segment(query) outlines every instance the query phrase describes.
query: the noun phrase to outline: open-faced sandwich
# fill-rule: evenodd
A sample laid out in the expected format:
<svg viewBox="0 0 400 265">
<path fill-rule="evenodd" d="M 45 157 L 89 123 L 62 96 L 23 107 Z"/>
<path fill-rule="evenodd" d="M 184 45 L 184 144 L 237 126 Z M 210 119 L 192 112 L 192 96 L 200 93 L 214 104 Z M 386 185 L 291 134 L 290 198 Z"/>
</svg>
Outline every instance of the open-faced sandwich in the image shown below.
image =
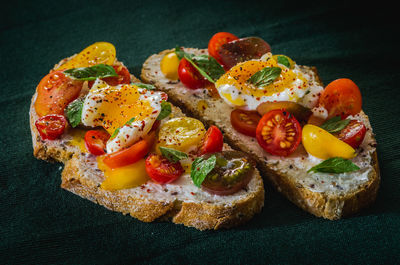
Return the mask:
<svg viewBox="0 0 400 265">
<path fill-rule="evenodd" d="M 298 65 L 288 56 L 277 54 L 272 54 L 270 45 L 260 38 L 256 37 L 239 38 L 229 32 L 219 32 L 210 39 L 207 49 L 183 48 L 178 46 L 174 49 L 166 50 L 149 57 L 143 65 L 141 77 L 144 82 L 155 85 L 159 89 L 167 93 L 171 102 L 180 107 L 187 113 L 209 125 L 216 125 L 223 131 L 225 139 L 232 147 L 245 152 L 254 158 L 262 175 L 292 202 L 312 214 L 329 219 L 337 219 L 352 214 L 369 205 L 375 200 L 380 180 L 376 149 L 376 143 L 368 117 L 361 109 L 362 101 L 360 90 L 354 82 L 347 78 L 337 79 L 324 87 L 315 68 Z"/>
<path fill-rule="evenodd" d="M 142 221 L 149 222 L 161 219 L 166 219 L 202 230 L 232 227 L 248 220 L 264 206 L 264 191 L 263 182 L 251 157 L 242 152 L 233 150 L 224 143 L 221 131 L 215 126 L 209 126 L 207 130 L 200 120 L 186 116 L 176 107 L 167 101 L 167 93 L 156 91 L 154 86 L 140 83 L 116 57 L 115 47 L 111 43 L 97 42 L 77 54 L 63 60 L 54 67 L 40 82 L 32 99 L 30 111 L 30 120 L 34 153 L 37 158 L 63 162 L 65 167 L 62 173 L 62 187 L 82 197 L 104 206 L 108 209 L 128 214 Z"/>
</svg>

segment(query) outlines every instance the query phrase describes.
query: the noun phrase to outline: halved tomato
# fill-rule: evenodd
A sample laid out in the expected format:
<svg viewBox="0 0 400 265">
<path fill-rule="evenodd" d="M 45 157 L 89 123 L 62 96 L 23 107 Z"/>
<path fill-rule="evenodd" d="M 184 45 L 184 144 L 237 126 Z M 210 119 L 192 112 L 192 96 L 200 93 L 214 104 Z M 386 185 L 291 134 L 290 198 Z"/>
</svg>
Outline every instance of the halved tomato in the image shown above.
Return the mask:
<svg viewBox="0 0 400 265">
<path fill-rule="evenodd" d="M 221 63 L 221 58 L 219 54 L 219 51 L 222 45 L 231 41 L 239 39 L 238 38 L 238 37 L 230 33 L 226 32 L 220 32 L 213 35 L 208 44 L 208 52 L 210 56 L 214 57 L 217 61 Z"/>
<path fill-rule="evenodd" d="M 338 138 L 344 142 L 348 144 L 355 149 L 359 147 L 363 141 L 367 130 L 366 129 L 365 125 L 361 122 L 357 120 L 351 120 L 349 124 L 338 134 Z"/>
<path fill-rule="evenodd" d="M 42 139 L 54 140 L 60 137 L 63 133 L 65 129 L 67 123 L 65 117 L 61 115 L 53 114 L 49 114 L 38 119 L 35 123 L 35 125 Z"/>
<path fill-rule="evenodd" d="M 157 154 L 150 154 L 147 158 L 145 163 L 146 167 L 146 171 L 152 180 L 158 183 L 163 184 L 169 183 L 175 180 L 181 176 L 185 172 L 179 161 L 174 163 L 170 161 L 162 156 Z"/>
<path fill-rule="evenodd" d="M 178 69 L 178 75 L 181 82 L 187 87 L 191 89 L 196 89 L 205 87 L 207 83 L 207 81 L 197 70 L 189 61 L 184 58 L 180 61 Z"/>
<path fill-rule="evenodd" d="M 257 126 L 261 117 L 257 112 L 253 111 L 246 111 L 238 109 L 236 109 L 231 112 L 230 120 L 232 125 L 234 129 L 243 134 L 254 137 L 256 136 L 256 132 Z"/>
<path fill-rule="evenodd" d="M 217 127 L 213 125 L 207 131 L 199 151 L 201 155 L 204 154 L 209 153 L 213 153 L 222 151 L 223 145 L 223 136 L 221 131 Z"/>
<path fill-rule="evenodd" d="M 130 84 L 130 81 L 131 77 L 129 71 L 125 66 L 121 65 L 115 65 L 111 66 L 113 67 L 115 71 L 118 75 L 117 77 L 108 77 L 101 79 L 104 81 L 109 85 L 112 86 L 116 86 L 120 84 Z M 91 88 L 94 82 L 94 81 L 89 81 L 88 86 Z"/>
<path fill-rule="evenodd" d="M 105 154 L 106 152 L 105 148 L 107 142 L 110 137 L 110 134 L 103 130 L 90 130 L 86 132 L 85 137 L 85 143 L 86 147 L 89 151 L 91 153 L 96 156 Z"/>
<path fill-rule="evenodd" d="M 299 123 L 293 115 L 288 112 L 284 110 L 272 110 L 264 115 L 261 119 L 257 127 L 256 134 L 257 141 L 264 150 L 273 155 L 282 156 L 287 156 L 294 152 L 300 143 L 302 130 Z"/>
</svg>

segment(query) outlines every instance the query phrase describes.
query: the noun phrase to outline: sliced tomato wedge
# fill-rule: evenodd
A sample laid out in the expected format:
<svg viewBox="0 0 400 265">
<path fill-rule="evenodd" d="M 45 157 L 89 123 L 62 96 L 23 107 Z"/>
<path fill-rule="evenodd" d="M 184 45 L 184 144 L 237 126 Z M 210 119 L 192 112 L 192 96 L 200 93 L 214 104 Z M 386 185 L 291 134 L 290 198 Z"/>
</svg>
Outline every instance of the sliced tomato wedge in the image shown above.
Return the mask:
<svg viewBox="0 0 400 265">
<path fill-rule="evenodd" d="M 128 165 L 134 163 L 139 160 L 143 158 L 144 156 L 148 154 L 155 141 L 155 134 L 156 133 L 152 132 L 145 137 L 145 138 L 141 140 L 129 147 L 125 149 L 112 153 L 106 155 L 103 161 L 108 167 L 112 168 L 116 168 Z"/>
<path fill-rule="evenodd" d="M 203 141 L 199 150 L 199 151 L 201 155 L 209 153 L 213 153 L 222 151 L 223 145 L 223 137 L 222 133 L 219 129 L 219 128 L 213 125 L 207 131 Z"/>
<path fill-rule="evenodd" d="M 355 149 L 359 147 L 363 141 L 365 137 L 366 131 L 367 131 L 365 125 L 361 122 L 357 120 L 351 120 L 349 124 L 338 134 L 338 138 L 344 142 L 348 144 Z"/>
<path fill-rule="evenodd" d="M 172 182 L 181 176 L 184 172 L 182 165 L 178 162 L 174 163 L 170 161 L 162 156 L 157 154 L 150 154 L 147 158 L 145 164 L 147 173 L 152 180 L 157 183 L 164 184 Z"/>
<path fill-rule="evenodd" d="M 257 141 L 264 150 L 273 155 L 280 156 L 287 156 L 294 152 L 300 143 L 301 139 L 301 134 L 302 130 L 300 124 L 293 115 L 288 112 L 284 110 L 272 110 L 264 115 L 261 119 L 257 127 L 256 134 Z"/>
<path fill-rule="evenodd" d="M 64 116 L 63 115 L 53 114 L 48 114 L 50 115 L 43 116 L 36 121 L 35 125 L 42 139 L 54 140 L 60 137 L 63 133 L 65 129 L 67 122 Z"/>
<path fill-rule="evenodd" d="M 239 39 L 238 38 L 238 37 L 230 33 L 226 32 L 220 32 L 213 35 L 208 44 L 208 49 L 209 55 L 213 57 L 220 63 L 221 63 L 221 58 L 219 54 L 219 51 L 222 45 L 231 41 Z"/>
<path fill-rule="evenodd" d="M 253 111 L 246 111 L 238 109 L 235 109 L 235 110 L 231 112 L 230 120 L 233 127 L 233 128 L 239 132 L 248 136 L 255 137 L 256 135 L 256 129 L 258 124 L 261 117 L 257 112 Z"/>
<path fill-rule="evenodd" d="M 86 147 L 89 151 L 91 154 L 96 155 L 96 156 L 105 154 L 106 152 L 105 147 L 106 149 L 106 144 L 109 138 L 110 138 L 110 134 L 108 132 L 101 130 L 91 130 L 87 131 L 84 138 Z"/>
<path fill-rule="evenodd" d="M 196 68 L 194 68 L 192 64 L 184 58 L 180 61 L 178 69 L 178 75 L 180 80 L 187 88 L 194 89 L 202 88 L 206 86 L 207 82 L 207 80 L 198 72 Z"/>
</svg>

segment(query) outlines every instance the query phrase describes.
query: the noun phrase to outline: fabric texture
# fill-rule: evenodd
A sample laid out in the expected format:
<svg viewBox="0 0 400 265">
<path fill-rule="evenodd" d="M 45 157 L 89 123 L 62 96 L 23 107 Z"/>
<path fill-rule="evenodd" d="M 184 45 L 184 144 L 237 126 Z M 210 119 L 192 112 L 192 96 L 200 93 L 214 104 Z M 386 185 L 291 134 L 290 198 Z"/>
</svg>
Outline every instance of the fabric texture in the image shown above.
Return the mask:
<svg viewBox="0 0 400 265">
<path fill-rule="evenodd" d="M 375 5 L 363 10 L 358 6 L 350 6 L 337 2 L 323 5 L 303 2 L 267 1 L 193 1 L 189 2 L 113 1 L 9 1 L 0 12 L 0 85 L 0 124 L 1 128 L 0 181 L 0 264 L 123 264 L 136 263 L 167 264 L 257 264 L 264 263 L 281 264 L 300 263 L 393 264 L 400 259 L 400 197 L 399 82 L 400 78 L 398 48 L 395 24 L 396 15 L 390 13 L 391 7 L 377 9 Z M 166 222 L 144 223 L 90 202 L 60 188 L 62 164 L 41 162 L 33 157 L 28 112 L 31 98 L 39 81 L 61 59 L 69 56 L 98 41 L 107 41 L 115 44 L 118 59 L 124 62 L 132 73 L 139 77 L 142 64 L 149 55 L 178 45 L 205 49 L 211 36 L 218 31 L 228 31 L 240 37 L 259 36 L 271 44 L 273 53 L 288 55 L 299 64 L 316 66 L 324 84 L 341 77 L 351 78 L 362 89 L 363 109 L 370 118 L 378 143 L 378 152 L 382 181 L 376 203 L 356 216 L 336 221 L 330 221 L 315 217 L 299 209 L 265 183 L 266 199 L 264 209 L 248 223 L 233 229 L 217 231 L 202 231 Z"/>
</svg>

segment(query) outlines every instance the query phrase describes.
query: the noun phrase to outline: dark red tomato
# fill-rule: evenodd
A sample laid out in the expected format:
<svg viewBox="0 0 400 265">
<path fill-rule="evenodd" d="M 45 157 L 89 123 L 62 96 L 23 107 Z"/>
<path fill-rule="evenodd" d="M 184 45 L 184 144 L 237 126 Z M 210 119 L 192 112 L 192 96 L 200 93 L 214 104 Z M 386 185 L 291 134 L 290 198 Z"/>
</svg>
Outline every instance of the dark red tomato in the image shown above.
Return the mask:
<svg viewBox="0 0 400 265">
<path fill-rule="evenodd" d="M 220 32 L 213 35 L 208 44 L 208 51 L 210 56 L 214 57 L 217 61 L 221 63 L 221 58 L 219 54 L 219 51 L 222 45 L 231 41 L 236 40 L 239 38 L 230 33 L 226 32 Z"/>
<path fill-rule="evenodd" d="M 222 151 L 223 145 L 223 136 L 221 131 L 217 127 L 213 125 L 207 131 L 199 151 L 201 155 L 209 153 L 213 153 Z"/>
<path fill-rule="evenodd" d="M 205 178 L 201 185 L 202 189 L 212 194 L 221 195 L 228 195 L 236 193 L 247 186 L 253 174 L 255 164 L 245 153 L 237 151 L 223 151 L 220 152 L 203 156 L 206 159 L 212 155 L 216 155 L 217 161 L 215 167 Z"/>
<path fill-rule="evenodd" d="M 54 140 L 60 137 L 63 133 L 65 129 L 67 122 L 64 116 L 62 115 L 54 114 L 51 114 L 40 117 L 35 123 L 35 125 L 42 139 Z"/>
<path fill-rule="evenodd" d="M 222 45 L 218 51 L 222 66 L 223 64 L 226 71 L 238 63 L 246 61 L 253 59 L 257 59 L 266 53 L 271 51 L 270 45 L 266 42 L 260 38 L 256 37 L 250 37 L 246 38 L 243 38 L 226 43 Z"/>
<path fill-rule="evenodd" d="M 282 156 L 287 156 L 294 152 L 300 143 L 301 139 L 301 134 L 302 130 L 299 123 L 293 115 L 288 112 L 284 110 L 272 110 L 264 115 L 261 119 L 257 127 L 256 134 L 257 141 L 264 150 L 273 155 Z"/>
<path fill-rule="evenodd" d="M 164 184 L 172 182 L 181 176 L 184 172 L 183 168 L 179 162 L 174 163 L 170 161 L 162 156 L 157 154 L 150 154 L 147 158 L 145 163 L 146 171 L 149 176 L 153 181 L 157 183 Z"/>
<path fill-rule="evenodd" d="M 207 80 L 198 72 L 196 68 L 194 68 L 192 64 L 184 58 L 180 61 L 178 69 L 178 75 L 181 82 L 187 87 L 191 89 L 195 89 L 202 88 L 206 86 Z"/>
<path fill-rule="evenodd" d="M 130 84 L 131 78 L 129 71 L 125 66 L 121 65 L 115 66 L 116 65 L 112 66 L 118 75 L 117 77 L 110 77 L 102 78 L 102 80 L 106 82 L 108 85 L 112 86 L 116 86 L 120 84 Z M 94 81 L 89 81 L 88 86 L 91 88 L 94 82 Z"/>
<path fill-rule="evenodd" d="M 82 81 L 76 81 L 66 77 L 64 73 L 60 71 L 53 71 L 47 75 L 42 79 L 37 87 L 37 97 L 34 105 L 36 112 L 40 117 L 50 114 L 56 114 L 63 115 L 64 111 L 68 104 L 74 100 L 79 96 L 83 83 Z"/>
<path fill-rule="evenodd" d="M 328 110 L 328 119 L 337 116 L 341 116 L 343 119 L 350 115 L 355 115 L 361 111 L 362 103 L 362 99 L 360 91 L 357 85 L 351 80 L 346 78 L 344 78 L 335 80 L 328 84 L 322 92 L 318 103 Z"/>
<path fill-rule="evenodd" d="M 230 117 L 231 123 L 234 129 L 243 134 L 254 137 L 256 136 L 256 129 L 258 124 L 261 117 L 257 112 L 253 111 L 246 111 L 238 109 L 235 109 L 235 110 L 231 112 L 231 116 Z"/>
<path fill-rule="evenodd" d="M 100 130 L 90 130 L 86 132 L 85 137 L 85 144 L 90 153 L 97 156 L 105 154 L 106 152 L 105 147 L 106 149 L 106 144 L 110 136 L 106 131 Z"/>
<path fill-rule="evenodd" d="M 361 122 L 357 120 L 351 120 L 349 124 L 338 134 L 338 138 L 351 146 L 355 149 L 359 147 L 363 141 L 367 130 L 366 129 L 365 125 Z"/>
</svg>

